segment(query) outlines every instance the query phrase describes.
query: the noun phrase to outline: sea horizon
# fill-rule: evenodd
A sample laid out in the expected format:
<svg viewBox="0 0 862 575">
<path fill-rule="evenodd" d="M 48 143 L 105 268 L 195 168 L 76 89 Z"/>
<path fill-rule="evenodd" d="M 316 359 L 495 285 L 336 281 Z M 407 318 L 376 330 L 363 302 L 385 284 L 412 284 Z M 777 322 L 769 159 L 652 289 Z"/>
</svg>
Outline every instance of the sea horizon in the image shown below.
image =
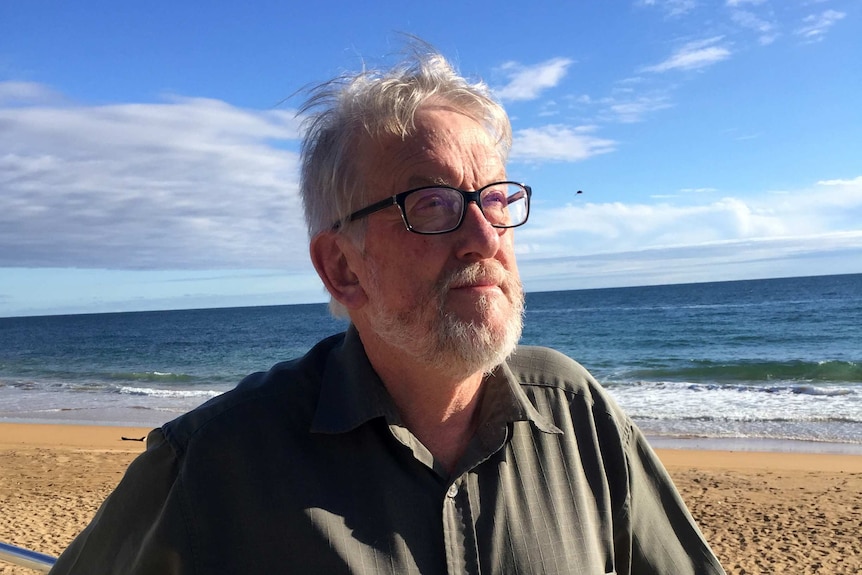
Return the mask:
<svg viewBox="0 0 862 575">
<path fill-rule="evenodd" d="M 274 308 L 288 306 L 317 305 L 327 305 L 328 300 L 323 293 L 321 300 L 288 303 L 246 304 L 209 306 L 175 307 L 135 309 L 123 309 L 104 311 L 83 311 L 4 315 L 0 315 L 0 319 L 17 318 L 58 317 L 88 315 L 103 315 L 133 313 L 198 311 L 232 309 L 263 308 Z M 862 272 L 849 272 L 851 273 L 759 277 L 740 279 L 694 281 L 669 283 L 653 283 L 581 288 L 525 290 L 525 294 L 579 292 L 679 286 L 694 286 L 708 284 L 727 284 L 756 281 L 791 280 L 824 277 L 837 277 L 862 275 Z"/>
</svg>

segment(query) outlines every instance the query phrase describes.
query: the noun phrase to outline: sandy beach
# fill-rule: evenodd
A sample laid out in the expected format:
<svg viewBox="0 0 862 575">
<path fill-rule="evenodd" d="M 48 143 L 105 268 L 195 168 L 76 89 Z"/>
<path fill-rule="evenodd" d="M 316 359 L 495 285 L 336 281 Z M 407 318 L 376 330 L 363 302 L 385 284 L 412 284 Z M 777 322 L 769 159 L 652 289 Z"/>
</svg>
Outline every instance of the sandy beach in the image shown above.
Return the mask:
<svg viewBox="0 0 862 575">
<path fill-rule="evenodd" d="M 862 546 L 859 539 L 862 526 L 862 456 L 783 453 L 671 450 L 663 450 L 659 453 L 728 573 L 856 574 L 862 572 Z M 57 555 L 88 522 L 102 501 L 119 481 L 129 462 L 145 448 L 142 439 L 149 429 L 93 426 L 0 423 L 0 541 Z M 29 574 L 33 571 L 0 563 L 0 574 Z"/>
</svg>

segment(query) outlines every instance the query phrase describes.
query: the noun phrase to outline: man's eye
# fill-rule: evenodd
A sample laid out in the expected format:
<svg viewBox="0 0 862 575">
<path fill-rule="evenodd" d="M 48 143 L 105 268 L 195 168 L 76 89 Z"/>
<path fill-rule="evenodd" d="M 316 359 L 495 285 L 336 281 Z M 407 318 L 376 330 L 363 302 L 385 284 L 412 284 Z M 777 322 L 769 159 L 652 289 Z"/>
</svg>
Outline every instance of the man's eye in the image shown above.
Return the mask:
<svg viewBox="0 0 862 575">
<path fill-rule="evenodd" d="M 442 193 L 427 193 L 425 194 L 416 194 L 419 195 L 412 204 L 410 208 L 411 213 L 419 215 L 423 215 L 452 212 L 456 207 L 457 201 L 453 196 Z"/>
<path fill-rule="evenodd" d="M 416 205 L 415 208 L 421 210 L 433 209 L 443 207 L 447 205 L 445 201 L 442 197 L 438 196 L 430 196 L 421 199 Z"/>
<path fill-rule="evenodd" d="M 502 190 L 492 190 L 485 193 L 482 198 L 482 207 L 500 209 L 505 208 L 508 204 L 507 198 L 505 192 Z"/>
</svg>

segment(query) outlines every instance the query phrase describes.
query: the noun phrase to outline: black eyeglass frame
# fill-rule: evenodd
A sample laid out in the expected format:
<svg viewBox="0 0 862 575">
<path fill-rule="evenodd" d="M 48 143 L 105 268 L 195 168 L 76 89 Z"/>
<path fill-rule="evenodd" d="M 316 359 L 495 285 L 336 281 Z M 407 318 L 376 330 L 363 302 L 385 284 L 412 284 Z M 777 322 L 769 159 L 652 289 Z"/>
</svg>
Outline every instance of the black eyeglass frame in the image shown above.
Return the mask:
<svg viewBox="0 0 862 575">
<path fill-rule="evenodd" d="M 426 235 L 438 235 L 452 232 L 458 229 L 462 225 L 469 203 L 476 203 L 483 215 L 485 215 L 481 202 L 481 196 L 482 192 L 494 186 L 498 186 L 503 184 L 519 186 L 526 192 L 526 214 L 524 220 L 514 225 L 505 225 L 490 223 L 494 228 L 505 229 L 518 227 L 526 223 L 529 217 L 531 196 L 532 192 L 531 187 L 523 183 L 512 181 L 500 181 L 488 184 L 475 191 L 468 191 L 446 185 L 434 185 L 424 186 L 405 191 L 371 204 L 352 213 L 342 220 L 335 223 L 331 229 L 338 230 L 348 223 L 355 221 L 392 206 L 398 206 L 403 222 L 408 230 L 414 233 Z M 418 231 L 408 222 L 405 204 L 407 196 L 413 193 L 429 189 L 442 189 L 458 191 L 464 198 L 461 214 L 457 222 L 452 228 L 440 231 Z"/>
</svg>

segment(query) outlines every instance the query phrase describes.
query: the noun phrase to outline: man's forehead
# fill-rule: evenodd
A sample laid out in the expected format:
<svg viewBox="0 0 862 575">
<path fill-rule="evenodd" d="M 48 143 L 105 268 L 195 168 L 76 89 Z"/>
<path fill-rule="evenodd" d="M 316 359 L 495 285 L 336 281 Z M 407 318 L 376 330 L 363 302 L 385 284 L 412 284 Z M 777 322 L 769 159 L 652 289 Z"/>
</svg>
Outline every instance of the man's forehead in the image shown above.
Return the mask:
<svg viewBox="0 0 862 575">
<path fill-rule="evenodd" d="M 414 131 L 405 135 L 388 135 L 377 138 L 366 138 L 358 159 L 359 165 L 372 185 L 385 187 L 387 194 L 430 185 L 444 185 L 457 187 L 485 185 L 496 179 L 504 179 L 505 171 L 499 151 L 491 137 L 482 125 L 465 114 L 447 107 L 431 107 L 417 112 Z"/>
</svg>

